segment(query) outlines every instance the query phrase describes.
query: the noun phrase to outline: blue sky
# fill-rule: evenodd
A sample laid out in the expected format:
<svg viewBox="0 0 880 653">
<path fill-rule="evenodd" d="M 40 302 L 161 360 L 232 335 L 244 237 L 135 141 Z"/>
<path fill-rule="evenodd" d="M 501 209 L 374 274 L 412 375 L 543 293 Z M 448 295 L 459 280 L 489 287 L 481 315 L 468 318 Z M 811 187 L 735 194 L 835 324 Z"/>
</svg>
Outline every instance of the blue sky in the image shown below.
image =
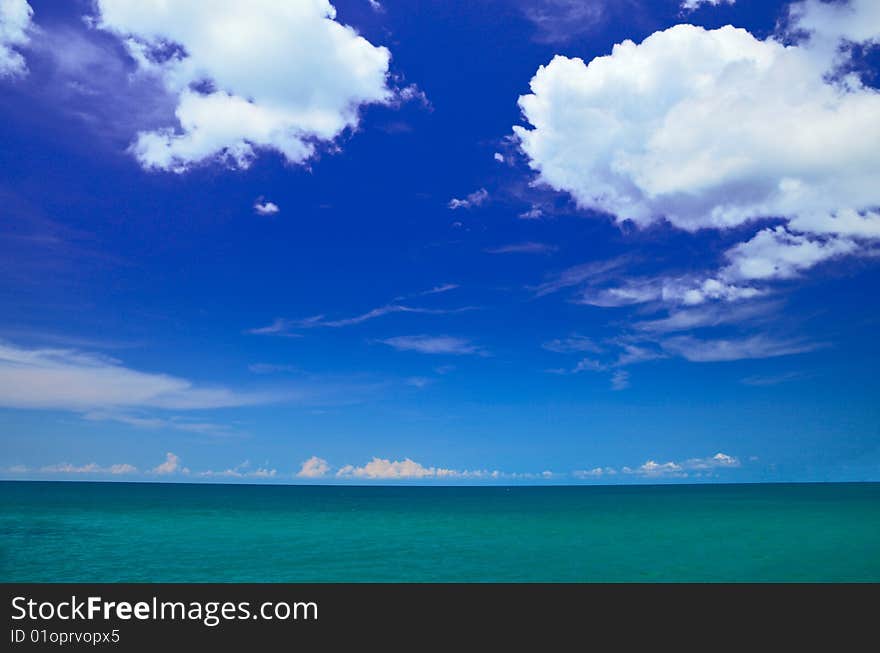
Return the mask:
<svg viewBox="0 0 880 653">
<path fill-rule="evenodd" d="M 3 478 L 261 482 L 592 483 L 880 480 L 880 409 L 877 364 L 880 132 L 880 12 L 873 2 L 656 2 L 391 2 L 175 3 L 163 9 L 125 0 L 63 3 L 0 0 L 0 466 Z"/>
</svg>

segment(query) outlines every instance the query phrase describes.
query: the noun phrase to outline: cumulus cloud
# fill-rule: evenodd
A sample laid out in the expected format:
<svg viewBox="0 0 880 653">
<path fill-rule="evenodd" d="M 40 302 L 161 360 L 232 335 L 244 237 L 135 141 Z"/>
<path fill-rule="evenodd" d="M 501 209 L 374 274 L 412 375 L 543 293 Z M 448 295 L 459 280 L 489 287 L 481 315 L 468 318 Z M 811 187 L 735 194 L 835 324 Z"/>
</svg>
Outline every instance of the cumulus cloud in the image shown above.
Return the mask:
<svg viewBox="0 0 880 653">
<path fill-rule="evenodd" d="M 724 254 L 731 263 L 720 272 L 726 278 L 750 280 L 779 279 L 788 279 L 796 277 L 802 271 L 830 259 L 853 253 L 860 248 L 854 240 L 838 237 L 820 239 L 791 233 L 785 227 L 779 226 L 760 231 L 748 241 L 738 244 Z"/>
<path fill-rule="evenodd" d="M 489 479 L 510 478 L 517 475 L 503 474 L 499 471 L 477 470 L 458 470 L 435 467 L 427 467 L 409 458 L 398 460 L 385 459 L 374 457 L 371 461 L 362 466 L 345 465 L 337 471 L 336 476 L 340 478 L 353 478 L 373 480 L 441 479 Z"/>
<path fill-rule="evenodd" d="M 484 351 L 467 339 L 458 337 L 446 336 L 414 335 L 410 336 L 396 336 L 379 341 L 401 351 L 414 351 L 429 354 L 441 354 L 464 355 L 472 354 L 483 355 Z"/>
<path fill-rule="evenodd" d="M 515 127 L 522 147 L 543 182 L 570 193 L 580 205 L 644 225 L 664 219 L 683 229 L 735 226 L 753 218 L 837 212 L 842 209 L 866 209 L 880 204 L 880 192 L 873 181 L 880 170 L 880 128 L 874 118 L 880 109 L 880 94 L 850 78 L 845 85 L 830 83 L 825 77 L 832 62 L 819 60 L 808 44 L 787 47 L 775 39 L 759 40 L 746 31 L 728 26 L 713 31 L 690 25 L 679 25 L 652 35 L 638 45 L 629 40 L 615 46 L 611 54 L 589 62 L 558 56 L 539 70 L 531 82 L 532 94 L 520 97 L 520 107 L 533 128 Z"/>
<path fill-rule="evenodd" d="M 0 406 L 16 408 L 36 408 L 82 410 L 119 407 L 144 407 L 174 409 L 196 409 L 251 405 L 268 402 L 278 398 L 269 394 L 241 393 L 220 387 L 201 387 L 186 379 L 165 374 L 139 371 L 123 366 L 120 361 L 108 357 L 66 349 L 26 349 L 0 341 Z"/>
<path fill-rule="evenodd" d="M 661 477 L 676 477 L 683 478 L 695 473 L 699 475 L 713 472 L 719 469 L 740 467 L 741 463 L 736 457 L 719 452 L 713 456 L 702 458 L 693 458 L 677 462 L 670 461 L 663 463 L 659 463 L 653 460 L 648 460 L 637 468 L 623 467 L 622 472 L 626 474 L 630 474 L 652 478 Z"/>
<path fill-rule="evenodd" d="M 171 452 L 166 453 L 165 461 L 161 463 L 151 470 L 153 473 L 161 475 L 166 475 L 178 473 L 187 474 L 189 473 L 189 469 L 181 465 L 180 458 L 175 454 Z"/>
<path fill-rule="evenodd" d="M 91 21 L 94 26 L 117 36 L 143 72 L 160 78 L 169 94 L 175 98 L 177 124 L 139 134 L 131 149 L 145 168 L 180 171 L 204 161 L 221 160 L 234 167 L 247 167 L 259 150 L 276 150 L 291 164 L 300 164 L 313 157 L 319 144 L 333 142 L 344 130 L 357 128 L 361 105 L 392 102 L 394 94 L 387 84 L 390 54 L 387 48 L 376 46 L 336 19 L 336 10 L 328 0 L 306 0 L 282 3 L 266 0 L 245 3 L 191 0 L 170 3 L 163 0 L 96 0 L 96 12 Z"/>
<path fill-rule="evenodd" d="M 866 252 L 870 240 L 880 238 L 880 121 L 880 94 L 854 74 L 844 74 L 852 43 L 877 42 L 880 37 L 880 8 L 870 0 L 828 3 L 813 0 L 792 4 L 785 32 L 763 39 L 731 26 L 712 30 L 681 24 L 653 34 L 638 44 L 628 40 L 614 46 L 610 54 L 589 61 L 557 55 L 531 79 L 531 92 L 518 100 L 528 126 L 514 126 L 515 134 L 540 182 L 572 196 L 579 206 L 643 226 L 663 221 L 685 230 L 732 228 L 757 219 L 776 218 L 785 224 L 762 231 L 726 252 L 727 265 L 715 274 L 687 279 L 667 301 L 695 304 L 711 300 L 740 300 L 761 291 L 742 282 L 791 278 L 825 260 Z M 615 306 L 662 295 L 655 285 L 616 288 L 585 297 L 589 304 Z"/>
<path fill-rule="evenodd" d="M 452 210 L 463 209 L 468 209 L 480 206 L 488 200 L 489 194 L 485 188 L 481 188 L 476 191 L 467 195 L 464 199 L 454 198 L 449 201 L 448 208 Z"/>
<path fill-rule="evenodd" d="M 313 456 L 302 463 L 300 469 L 297 473 L 296 476 L 300 478 L 320 478 L 326 476 L 330 470 L 330 466 L 325 459 L 315 456 Z"/>
<path fill-rule="evenodd" d="M 19 76 L 27 72 L 26 62 L 19 49 L 29 43 L 32 26 L 33 11 L 26 0 L 0 0 L 0 78 Z"/>
<path fill-rule="evenodd" d="M 264 201 L 258 200 L 254 205 L 254 210 L 258 215 L 262 215 L 264 216 L 277 214 L 280 210 L 279 206 L 273 202 L 269 201 Z"/>
</svg>

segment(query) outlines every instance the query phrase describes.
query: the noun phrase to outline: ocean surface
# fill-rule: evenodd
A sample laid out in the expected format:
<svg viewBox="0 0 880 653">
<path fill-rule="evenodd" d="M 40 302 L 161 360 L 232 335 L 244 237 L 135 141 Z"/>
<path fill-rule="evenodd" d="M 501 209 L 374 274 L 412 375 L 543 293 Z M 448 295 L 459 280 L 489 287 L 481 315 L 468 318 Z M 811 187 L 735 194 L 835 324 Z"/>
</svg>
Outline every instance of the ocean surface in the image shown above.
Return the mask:
<svg viewBox="0 0 880 653">
<path fill-rule="evenodd" d="M 377 487 L 0 482 L 0 581 L 309 582 L 334 581 L 880 581 L 880 484 L 705 485 L 548 487 Z"/>
</svg>

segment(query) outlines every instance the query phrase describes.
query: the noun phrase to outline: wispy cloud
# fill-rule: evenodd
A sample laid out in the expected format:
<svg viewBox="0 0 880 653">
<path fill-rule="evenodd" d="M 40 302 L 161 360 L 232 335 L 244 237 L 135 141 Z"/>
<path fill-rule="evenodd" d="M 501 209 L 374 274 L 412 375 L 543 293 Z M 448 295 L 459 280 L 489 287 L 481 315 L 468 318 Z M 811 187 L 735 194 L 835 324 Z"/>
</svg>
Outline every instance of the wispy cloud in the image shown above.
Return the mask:
<svg viewBox="0 0 880 653">
<path fill-rule="evenodd" d="M 352 317 L 331 320 L 322 315 L 314 316 L 291 323 L 297 327 L 303 329 L 323 327 L 337 328 L 355 325 L 387 315 L 398 313 L 405 313 L 431 315 L 442 315 L 455 314 L 475 310 L 477 308 L 468 306 L 448 309 L 439 309 L 409 306 L 400 304 L 388 304 Z"/>
<path fill-rule="evenodd" d="M 481 188 L 476 191 L 469 194 L 464 199 L 455 198 L 451 199 L 448 204 L 448 208 L 452 210 L 467 209 L 478 207 L 485 203 L 489 198 L 489 193 L 485 188 Z"/>
<path fill-rule="evenodd" d="M 556 339 L 543 343 L 542 346 L 546 350 L 558 353 L 572 353 L 587 352 L 600 353 L 603 351 L 601 347 L 595 343 L 592 339 L 575 334 L 566 338 Z"/>
<path fill-rule="evenodd" d="M 228 436 L 235 433 L 228 425 L 173 416 L 169 418 L 162 417 L 135 415 L 116 412 L 90 411 L 82 414 L 83 419 L 92 421 L 115 422 L 138 428 L 151 429 L 170 429 L 190 433 L 215 436 Z"/>
<path fill-rule="evenodd" d="M 509 244 L 485 249 L 484 252 L 492 254 L 515 254 L 519 253 L 530 254 L 551 254 L 559 250 L 558 246 L 537 242 L 528 241 L 528 242 Z"/>
<path fill-rule="evenodd" d="M 397 336 L 378 341 L 396 349 L 404 351 L 414 351 L 427 354 L 478 355 L 485 355 L 485 351 L 465 338 L 446 336 L 412 335 L 408 336 Z"/>
<path fill-rule="evenodd" d="M 100 466 L 96 463 L 91 463 L 79 466 L 68 463 L 62 463 L 58 464 L 45 466 L 39 469 L 40 473 L 57 474 L 101 474 L 124 475 L 137 473 L 137 468 L 132 465 L 124 463 L 110 465 L 105 467 Z M 22 471 L 28 471 L 25 467 Z"/>
<path fill-rule="evenodd" d="M 291 331 L 299 326 L 296 322 L 282 318 L 277 318 L 269 324 L 263 327 L 249 329 L 245 332 L 254 335 L 265 335 L 287 337 L 302 337 L 302 335 Z"/>
<path fill-rule="evenodd" d="M 630 372 L 623 370 L 617 370 L 612 374 L 611 381 L 611 386 L 612 390 L 618 391 L 626 389 L 630 386 Z"/>
<path fill-rule="evenodd" d="M 752 322 L 769 317 L 783 306 L 781 302 L 768 302 L 764 301 L 734 305 L 724 304 L 713 304 L 706 306 L 670 310 L 666 317 L 634 322 L 633 326 L 636 330 L 654 333 L 668 333 L 693 329 L 712 327 L 728 324 L 738 324 L 746 322 Z"/>
<path fill-rule="evenodd" d="M 627 257 L 617 257 L 617 258 L 587 263 L 567 268 L 551 276 L 544 282 L 532 288 L 537 297 L 543 296 L 558 292 L 564 289 L 585 284 L 589 282 L 595 283 L 603 281 L 613 276 L 630 261 Z"/>
<path fill-rule="evenodd" d="M 27 349 L 7 343 L 0 343 L 0 405 L 15 408 L 64 409 L 86 411 L 90 410 L 127 407 L 142 407 L 185 410 L 253 405 L 272 402 L 281 398 L 274 393 L 242 392 L 222 387 L 204 387 L 182 378 L 166 374 L 140 371 L 126 367 L 118 360 L 97 354 L 68 349 Z"/>
<path fill-rule="evenodd" d="M 763 335 L 755 335 L 744 338 L 705 340 L 689 336 L 680 336 L 663 340 L 660 344 L 668 352 L 682 357 L 693 362 L 714 362 L 768 358 L 809 352 L 823 346 L 822 344 L 793 339 L 776 339 Z"/>
<path fill-rule="evenodd" d="M 758 387 L 778 385 L 792 381 L 808 378 L 808 375 L 803 372 L 797 371 L 784 372 L 784 373 L 768 375 L 754 375 L 741 379 L 741 383 L 745 385 Z"/>
</svg>

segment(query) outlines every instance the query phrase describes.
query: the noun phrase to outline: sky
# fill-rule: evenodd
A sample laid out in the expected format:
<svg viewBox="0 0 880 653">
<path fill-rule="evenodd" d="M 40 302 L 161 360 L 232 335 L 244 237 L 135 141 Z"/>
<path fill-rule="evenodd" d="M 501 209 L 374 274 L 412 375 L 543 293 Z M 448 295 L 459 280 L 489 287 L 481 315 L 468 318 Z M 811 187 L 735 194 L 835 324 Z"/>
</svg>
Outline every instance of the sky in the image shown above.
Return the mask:
<svg viewBox="0 0 880 653">
<path fill-rule="evenodd" d="M 880 264 L 880 5 L 872 0 L 773 2 L 718 0 L 478 0 L 419 3 L 390 0 L 209 2 L 0 0 L 0 479 L 202 482 L 495 484 L 880 481 L 880 383 L 877 379 Z"/>
</svg>

